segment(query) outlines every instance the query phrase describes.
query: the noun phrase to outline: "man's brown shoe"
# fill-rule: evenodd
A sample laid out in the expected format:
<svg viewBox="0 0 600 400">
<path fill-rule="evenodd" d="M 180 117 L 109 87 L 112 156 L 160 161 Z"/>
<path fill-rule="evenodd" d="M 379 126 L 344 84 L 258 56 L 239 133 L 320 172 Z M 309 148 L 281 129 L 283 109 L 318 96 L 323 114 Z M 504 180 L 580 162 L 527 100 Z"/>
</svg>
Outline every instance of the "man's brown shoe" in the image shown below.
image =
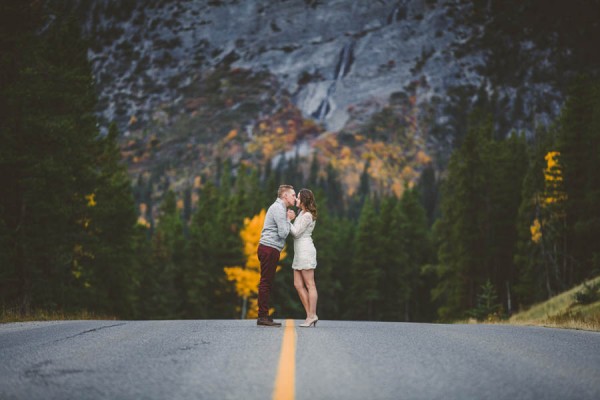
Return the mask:
<svg viewBox="0 0 600 400">
<path fill-rule="evenodd" d="M 277 322 L 275 322 L 271 319 L 273 318 L 265 317 L 259 317 L 257 320 L 257 325 L 260 326 L 280 327 L 281 327 L 282 324 Z"/>
</svg>

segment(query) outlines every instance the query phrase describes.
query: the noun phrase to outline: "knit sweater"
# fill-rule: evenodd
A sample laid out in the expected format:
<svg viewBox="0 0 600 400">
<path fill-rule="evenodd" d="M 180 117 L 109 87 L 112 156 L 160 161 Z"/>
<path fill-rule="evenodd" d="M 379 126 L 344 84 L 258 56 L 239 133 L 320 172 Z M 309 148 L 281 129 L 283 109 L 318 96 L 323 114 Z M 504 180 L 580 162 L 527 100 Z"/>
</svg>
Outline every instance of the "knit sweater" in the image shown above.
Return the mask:
<svg viewBox="0 0 600 400">
<path fill-rule="evenodd" d="M 290 231 L 291 222 L 287 218 L 287 208 L 282 199 L 278 198 L 269 208 L 266 214 L 264 224 L 259 243 L 276 249 L 282 251 L 285 245 L 285 241 Z"/>
</svg>

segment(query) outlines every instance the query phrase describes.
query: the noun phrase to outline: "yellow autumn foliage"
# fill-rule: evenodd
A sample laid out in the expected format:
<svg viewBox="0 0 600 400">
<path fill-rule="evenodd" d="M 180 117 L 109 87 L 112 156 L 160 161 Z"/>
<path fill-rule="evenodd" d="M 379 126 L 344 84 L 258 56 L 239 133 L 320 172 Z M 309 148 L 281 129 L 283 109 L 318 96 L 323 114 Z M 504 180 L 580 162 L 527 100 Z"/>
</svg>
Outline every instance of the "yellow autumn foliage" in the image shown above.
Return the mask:
<svg viewBox="0 0 600 400">
<path fill-rule="evenodd" d="M 536 218 L 530 227 L 531 236 L 531 240 L 535 243 L 539 243 L 542 237 L 541 226 L 541 225 L 538 219 Z"/>
<path fill-rule="evenodd" d="M 225 267 L 224 269 L 227 279 L 227 280 L 235 282 L 236 293 L 242 298 L 246 297 L 247 298 L 257 293 L 257 290 L 260 279 L 260 272 L 247 268 L 237 267 Z"/>
<path fill-rule="evenodd" d="M 563 179 L 562 174 L 562 169 L 559 160 L 560 153 L 556 151 L 551 151 L 546 154 L 545 158 L 547 165 L 544 170 L 545 186 L 546 186 L 545 195 L 543 201 L 545 205 L 549 205 L 561 202 L 566 200 L 566 194 L 562 188 L 561 184 Z"/>
<path fill-rule="evenodd" d="M 545 176 L 547 180 L 550 180 L 561 179 L 560 175 L 554 175 L 553 173 L 553 169 L 559 168 L 558 159 L 558 155 L 559 157 L 560 153 L 555 151 L 551 151 L 546 154 L 545 159 L 547 162 L 547 166 L 545 172 Z"/>
<path fill-rule="evenodd" d="M 147 228 L 150 228 L 151 226 L 151 224 L 147 221 L 145 217 L 141 216 L 139 216 L 137 222 L 137 224 L 143 226 Z"/>
<path fill-rule="evenodd" d="M 341 152 L 340 156 L 343 158 L 347 159 L 351 157 L 352 155 L 352 150 L 347 146 L 343 146 Z"/>
<path fill-rule="evenodd" d="M 194 181 L 193 187 L 196 189 L 202 188 L 201 187 L 201 183 L 202 181 L 200 176 L 195 176 Z"/>
<path fill-rule="evenodd" d="M 564 218 L 565 215 L 562 203 L 566 200 L 567 196 L 562 185 L 563 183 L 563 174 L 559 159 L 560 153 L 556 151 L 550 151 L 545 155 L 546 165 L 544 169 L 544 190 L 537 200 L 540 204 L 550 212 L 541 220 L 537 218 L 533 221 L 530 227 L 531 238 L 532 242 L 539 244 L 542 239 L 542 226 L 547 223 L 553 220 Z"/>
<path fill-rule="evenodd" d="M 84 269 L 84 263 L 81 262 L 86 259 L 91 260 L 95 259 L 95 255 L 89 251 L 86 250 L 82 244 L 78 243 L 74 245 L 72 253 L 71 272 L 74 278 L 79 280 L 82 276 Z M 86 287 L 90 286 L 85 285 Z"/>
<path fill-rule="evenodd" d="M 256 304 L 258 292 L 258 286 L 260 279 L 260 264 L 257 254 L 257 250 L 266 214 L 266 210 L 262 209 L 260 213 L 251 218 L 245 218 L 243 227 L 240 232 L 240 236 L 243 242 L 243 251 L 246 259 L 245 266 L 239 266 L 223 267 L 227 280 L 235 283 L 235 288 L 236 292 L 239 297 L 248 299 L 249 305 L 246 318 L 257 318 L 257 309 Z M 285 248 L 281 253 L 280 260 L 286 257 Z M 278 272 L 281 267 L 277 267 Z"/>
<path fill-rule="evenodd" d="M 93 194 L 87 195 L 85 197 L 88 201 L 87 205 L 90 207 L 93 207 L 97 205 L 97 203 L 95 200 L 95 193 L 91 193 Z"/>
</svg>

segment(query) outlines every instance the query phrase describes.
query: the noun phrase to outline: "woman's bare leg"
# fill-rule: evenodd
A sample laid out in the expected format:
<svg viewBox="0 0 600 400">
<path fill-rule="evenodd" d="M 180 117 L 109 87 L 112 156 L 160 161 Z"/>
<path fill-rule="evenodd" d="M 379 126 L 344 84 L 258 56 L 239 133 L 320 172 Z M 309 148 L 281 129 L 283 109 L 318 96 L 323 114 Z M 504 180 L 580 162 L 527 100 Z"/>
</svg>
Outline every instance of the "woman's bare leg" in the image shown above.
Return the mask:
<svg viewBox="0 0 600 400">
<path fill-rule="evenodd" d="M 296 289 L 300 298 L 302 304 L 306 312 L 308 319 L 309 311 L 309 294 L 305 286 L 305 282 L 304 282 L 302 274 L 300 270 L 294 270 L 294 286 Z"/>
<path fill-rule="evenodd" d="M 305 270 L 301 270 L 302 277 L 308 291 L 308 300 L 309 308 L 308 319 L 313 319 L 316 317 L 316 313 L 318 296 L 317 290 L 314 278 L 314 269 L 309 269 Z"/>
</svg>

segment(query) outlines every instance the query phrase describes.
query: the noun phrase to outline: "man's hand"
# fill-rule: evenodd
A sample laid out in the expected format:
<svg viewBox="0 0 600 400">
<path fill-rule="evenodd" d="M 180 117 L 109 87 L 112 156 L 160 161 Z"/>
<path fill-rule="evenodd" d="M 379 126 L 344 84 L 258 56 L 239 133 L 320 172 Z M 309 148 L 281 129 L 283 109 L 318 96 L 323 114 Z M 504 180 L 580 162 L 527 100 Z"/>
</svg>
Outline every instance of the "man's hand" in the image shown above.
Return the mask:
<svg viewBox="0 0 600 400">
<path fill-rule="evenodd" d="M 294 219 L 296 215 L 294 211 L 292 210 L 288 210 L 287 213 L 287 217 L 289 221 L 290 219 L 290 221 Z"/>
</svg>

